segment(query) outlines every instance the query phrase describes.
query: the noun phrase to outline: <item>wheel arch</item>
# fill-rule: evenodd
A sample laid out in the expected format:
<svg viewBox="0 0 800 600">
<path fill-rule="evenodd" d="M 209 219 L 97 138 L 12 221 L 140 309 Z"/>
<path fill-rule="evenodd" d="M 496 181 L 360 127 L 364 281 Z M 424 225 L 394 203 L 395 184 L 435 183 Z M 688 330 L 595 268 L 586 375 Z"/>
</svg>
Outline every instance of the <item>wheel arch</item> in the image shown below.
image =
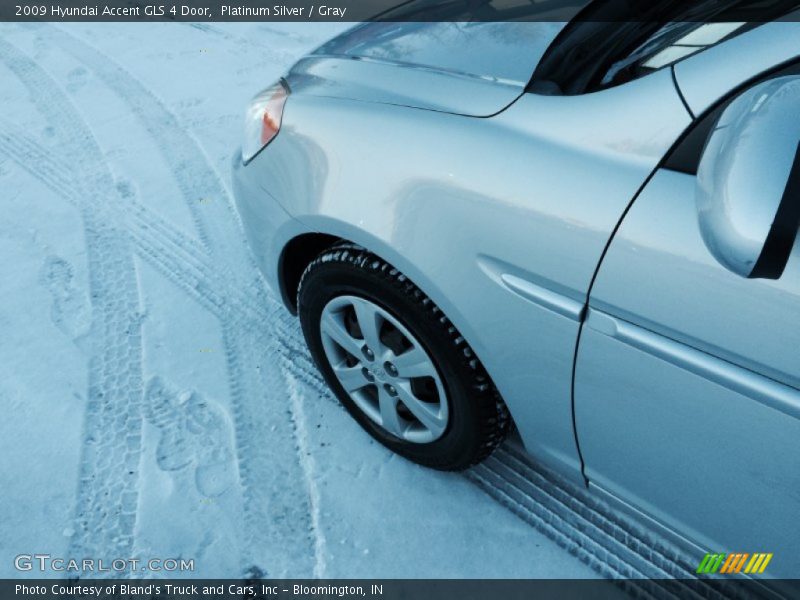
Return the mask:
<svg viewBox="0 0 800 600">
<path fill-rule="evenodd" d="M 303 271 L 321 252 L 337 244 L 349 243 L 359 246 L 372 253 L 397 269 L 407 277 L 442 310 L 465 338 L 476 353 L 480 356 L 479 349 L 474 343 L 479 337 L 453 302 L 444 293 L 439 285 L 416 264 L 408 259 L 402 247 L 396 246 L 379 233 L 374 233 L 338 218 L 318 214 L 296 217 L 303 225 L 306 231 L 288 239 L 284 245 L 278 260 L 278 282 L 282 298 L 288 309 L 295 315 L 298 288 Z"/>
<path fill-rule="evenodd" d="M 301 277 L 305 269 L 320 253 L 338 243 L 348 241 L 333 235 L 322 233 L 312 232 L 298 235 L 287 242 L 281 252 L 278 263 L 278 278 L 280 294 L 284 304 L 293 315 L 297 315 L 297 294 Z"/>
<path fill-rule="evenodd" d="M 312 231 L 295 236 L 286 243 L 280 255 L 278 273 L 280 290 L 283 301 L 292 314 L 297 315 L 297 293 L 301 277 L 307 266 L 323 251 L 338 244 L 353 244 L 359 246 L 372 253 L 404 274 L 427 296 L 438 306 L 463 337 L 483 366 L 498 394 L 500 393 L 494 381 L 493 375 L 487 370 L 482 356 L 486 350 L 477 342 L 480 338 L 453 303 L 442 291 L 440 287 L 418 267 L 404 257 L 402 250 L 391 245 L 381 238 L 345 222 L 325 216 L 317 215 L 302 219 L 305 226 L 310 227 Z M 515 418 L 511 408 L 504 402 L 509 409 L 509 415 L 514 428 Z"/>
</svg>

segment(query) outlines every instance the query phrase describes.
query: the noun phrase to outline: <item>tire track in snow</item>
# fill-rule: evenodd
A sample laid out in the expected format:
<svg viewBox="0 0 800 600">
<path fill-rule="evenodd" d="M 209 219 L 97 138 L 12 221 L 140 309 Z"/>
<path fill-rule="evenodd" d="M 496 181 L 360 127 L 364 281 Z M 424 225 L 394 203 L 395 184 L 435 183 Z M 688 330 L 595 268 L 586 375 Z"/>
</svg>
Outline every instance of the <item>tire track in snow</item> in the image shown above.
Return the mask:
<svg viewBox="0 0 800 600">
<path fill-rule="evenodd" d="M 241 299 L 233 292 L 239 288 L 233 283 L 222 280 L 203 255 L 186 250 L 191 247 L 189 238 L 181 240 L 179 231 L 169 231 L 169 225 L 131 199 L 133 211 L 138 217 L 130 220 L 133 226 L 132 235 L 139 255 L 167 277 L 180 283 L 180 287 L 199 304 L 213 313 L 219 314 L 224 307 L 225 297 L 235 297 L 242 302 L 234 302 L 229 309 L 246 314 L 248 310 L 253 311 L 251 327 L 266 321 L 275 322 L 280 318 L 286 326 L 287 312 L 276 302 L 270 302 L 271 312 L 264 309 L 258 311 L 243 294 Z M 34 143 L 25 139 L 25 133 L 17 130 L 12 134 L 13 126 L 6 124 L 0 127 L 0 151 L 22 160 L 23 165 L 38 165 L 30 172 L 56 192 L 66 196 L 75 204 L 75 194 L 71 190 L 70 174 L 67 167 Z M 302 404 L 297 392 L 299 382 L 306 386 L 313 385 L 315 376 L 307 354 L 301 354 L 309 364 L 303 366 L 297 357 L 303 352 L 301 347 L 292 347 L 292 342 L 297 343 L 298 332 L 286 330 L 278 335 L 287 342 L 281 346 L 285 351 L 281 361 L 291 390 L 295 390 L 290 398 L 296 418 L 301 458 L 308 455 L 307 436 Z M 302 464 L 307 476 L 312 519 L 319 530 L 319 494 L 313 479 L 313 459 L 305 458 Z M 313 576 L 323 577 L 325 570 L 325 538 L 317 535 L 314 545 L 315 560 Z M 317 381 L 317 393 L 330 398 L 321 381 Z M 231 294 L 216 295 L 216 290 L 230 290 Z M 177 240 L 176 244 L 162 243 L 162 239 Z M 153 236 L 152 231 L 158 230 L 162 235 Z"/>
<path fill-rule="evenodd" d="M 138 477 L 141 434 L 142 352 L 138 285 L 129 237 L 118 209 L 117 194 L 97 143 L 88 127 L 57 85 L 32 59 L 0 38 L 0 59 L 30 92 L 31 101 L 48 122 L 62 151 L 83 159 L 75 163 L 76 196 L 75 203 L 81 215 L 85 237 L 92 313 L 89 340 L 88 396 L 84 427 L 74 531 L 70 543 L 70 556 L 106 556 L 113 547 L 114 556 L 132 556 L 138 495 Z"/>
<path fill-rule="evenodd" d="M 140 256 L 184 291 L 200 305 L 221 319 L 227 311 L 234 311 L 248 319 L 248 328 L 261 328 L 265 322 L 275 324 L 283 365 L 290 364 L 292 375 L 321 395 L 329 396 L 328 389 L 320 378 L 307 352 L 297 321 L 287 313 L 284 307 L 269 294 L 264 304 L 258 304 L 243 282 L 236 280 L 230 272 L 221 270 L 200 245 L 133 198 L 126 198 L 126 204 L 131 214 L 129 221 L 132 239 Z M 28 137 L 27 133 L 14 125 L 0 120 L 0 149 L 55 192 L 64 196 L 77 206 L 76 192 L 72 188 L 72 173 L 67 165 Z M 19 157 L 27 159 L 20 162 Z"/>
<path fill-rule="evenodd" d="M 122 66 L 87 43 L 57 27 L 46 24 L 40 28 L 47 33 L 41 36 L 42 40 L 56 45 L 71 55 L 90 71 L 125 103 L 156 144 L 163 162 L 170 170 L 188 209 L 203 245 L 207 247 L 212 255 L 232 260 L 238 267 L 252 262 L 249 252 L 242 240 L 238 220 L 228 193 L 200 145 L 157 96 Z M 251 278 L 257 279 L 255 270 Z M 31 26 L 38 30 L 40 26 Z"/>
<path fill-rule="evenodd" d="M 285 388 L 285 377 L 278 364 L 279 350 L 269 322 L 254 327 L 236 310 L 230 310 L 228 298 L 222 297 L 216 313 L 221 325 L 236 434 L 236 449 L 244 499 L 247 563 L 253 563 L 251 571 L 275 577 L 290 574 L 311 574 L 319 571 L 314 552 L 323 534 L 315 525 L 308 495 L 309 482 L 303 483 L 307 474 L 303 467 L 295 430 L 302 425 L 291 407 L 269 399 L 274 390 Z M 229 195 L 199 145 L 157 97 L 125 69 L 89 45 L 57 28 L 49 27 L 47 38 L 71 54 L 126 103 L 158 147 L 162 158 L 170 169 L 211 258 L 219 261 L 235 271 L 257 305 L 267 305 L 269 298 L 244 240 Z"/>
<path fill-rule="evenodd" d="M 306 476 L 311 512 L 312 526 L 317 530 L 321 530 L 320 516 L 321 510 L 321 499 L 314 475 L 316 470 L 315 463 L 311 449 L 307 427 L 303 402 L 297 381 L 290 371 L 286 369 L 285 377 L 290 398 L 292 404 L 296 422 L 298 442 L 302 467 Z M 313 577 L 318 578 L 324 578 L 326 573 L 326 541 L 324 536 L 316 536 L 314 551 L 315 562 Z"/>
<path fill-rule="evenodd" d="M 634 595 L 659 599 L 687 598 L 715 600 L 774 597 L 765 591 L 764 596 L 718 579 L 708 580 L 698 578 L 694 571 L 697 558 L 665 540 L 633 519 L 613 510 L 597 495 L 549 470 L 535 464 L 518 442 L 512 440 L 503 445 L 486 461 L 465 474 L 491 496 L 602 574 L 627 579 L 619 584 Z"/>
</svg>

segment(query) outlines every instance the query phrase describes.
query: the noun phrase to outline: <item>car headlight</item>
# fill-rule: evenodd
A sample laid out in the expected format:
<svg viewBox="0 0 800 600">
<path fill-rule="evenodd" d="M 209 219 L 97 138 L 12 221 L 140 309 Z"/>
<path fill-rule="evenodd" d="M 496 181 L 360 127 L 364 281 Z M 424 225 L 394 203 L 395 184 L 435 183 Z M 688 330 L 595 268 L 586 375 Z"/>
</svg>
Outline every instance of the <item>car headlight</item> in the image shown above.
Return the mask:
<svg viewBox="0 0 800 600">
<path fill-rule="evenodd" d="M 254 157 L 276 136 L 280 129 L 284 106 L 289 94 L 289 88 L 285 81 L 281 81 L 257 94 L 250 103 L 247 109 L 245 119 L 244 139 L 242 145 L 242 159 L 245 164 Z"/>
</svg>

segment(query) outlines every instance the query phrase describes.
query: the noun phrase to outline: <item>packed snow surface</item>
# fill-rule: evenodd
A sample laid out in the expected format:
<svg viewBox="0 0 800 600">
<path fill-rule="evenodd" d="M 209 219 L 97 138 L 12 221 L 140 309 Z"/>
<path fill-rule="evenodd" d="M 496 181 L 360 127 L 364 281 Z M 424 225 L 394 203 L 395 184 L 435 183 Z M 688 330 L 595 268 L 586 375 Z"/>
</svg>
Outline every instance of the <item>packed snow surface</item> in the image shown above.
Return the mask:
<svg viewBox="0 0 800 600">
<path fill-rule="evenodd" d="M 14 556 L 41 552 L 57 557 L 194 559 L 193 577 L 593 577 L 594 570 L 501 505 L 465 476 L 425 470 L 393 455 L 364 434 L 327 393 L 309 361 L 296 323 L 267 291 L 254 267 L 231 201 L 228 167 L 238 147 L 243 107 L 253 94 L 275 81 L 292 62 L 345 27 L 337 24 L 96 24 L 0 26 L 0 318 L 0 404 L 5 415 L 0 424 L 0 577 L 15 577 Z"/>
</svg>

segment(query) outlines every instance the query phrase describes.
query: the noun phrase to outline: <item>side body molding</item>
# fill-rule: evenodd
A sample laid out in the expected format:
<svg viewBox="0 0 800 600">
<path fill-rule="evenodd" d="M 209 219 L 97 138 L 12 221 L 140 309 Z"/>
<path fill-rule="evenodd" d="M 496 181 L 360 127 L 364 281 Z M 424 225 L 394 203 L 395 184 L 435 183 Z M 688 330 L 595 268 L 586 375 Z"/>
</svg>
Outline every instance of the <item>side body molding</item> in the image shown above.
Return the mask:
<svg viewBox="0 0 800 600">
<path fill-rule="evenodd" d="M 588 309 L 586 326 L 597 332 L 703 378 L 795 418 L 800 420 L 800 390 L 775 381 L 755 372 L 746 370 L 726 361 L 664 336 L 595 309 Z"/>
<path fill-rule="evenodd" d="M 515 273 L 516 269 L 512 266 L 487 256 L 478 256 L 478 264 L 487 275 L 520 297 L 545 309 L 574 321 L 579 322 L 583 320 L 585 305 L 585 298 L 575 298 L 570 296 L 568 291 L 555 291 L 556 284 L 552 281 L 535 283 L 531 279 L 532 275 L 521 276 Z"/>
</svg>

